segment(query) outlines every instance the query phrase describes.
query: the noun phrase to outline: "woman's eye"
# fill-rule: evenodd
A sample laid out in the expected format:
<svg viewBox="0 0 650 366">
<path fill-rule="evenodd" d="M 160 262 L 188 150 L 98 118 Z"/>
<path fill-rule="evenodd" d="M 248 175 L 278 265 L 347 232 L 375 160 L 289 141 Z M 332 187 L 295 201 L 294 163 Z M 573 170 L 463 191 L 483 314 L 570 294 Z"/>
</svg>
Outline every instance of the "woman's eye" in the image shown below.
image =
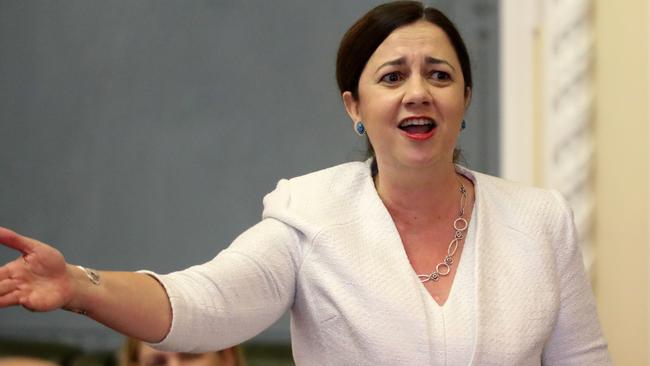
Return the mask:
<svg viewBox="0 0 650 366">
<path fill-rule="evenodd" d="M 400 73 L 396 72 L 391 72 L 389 73 L 388 73 L 381 78 L 381 81 L 387 83 L 392 84 L 398 82 L 402 80 L 402 77 Z"/>
<path fill-rule="evenodd" d="M 449 73 L 442 71 L 435 71 L 431 73 L 432 78 L 438 81 L 447 81 L 451 79 L 451 77 Z"/>
</svg>

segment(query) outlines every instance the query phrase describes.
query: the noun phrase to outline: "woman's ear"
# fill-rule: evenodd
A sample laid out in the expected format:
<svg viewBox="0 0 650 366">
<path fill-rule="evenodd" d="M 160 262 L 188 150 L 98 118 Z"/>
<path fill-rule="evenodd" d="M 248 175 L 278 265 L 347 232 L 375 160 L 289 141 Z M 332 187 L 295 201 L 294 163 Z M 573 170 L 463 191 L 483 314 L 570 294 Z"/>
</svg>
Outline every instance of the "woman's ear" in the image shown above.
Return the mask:
<svg viewBox="0 0 650 366">
<path fill-rule="evenodd" d="M 465 92 L 465 100 L 464 104 L 465 110 L 467 110 L 470 104 L 472 94 L 472 90 L 471 87 L 466 87 Z"/>
<path fill-rule="evenodd" d="M 345 106 L 346 111 L 351 119 L 353 123 L 357 122 L 362 120 L 359 110 L 359 102 L 354 97 L 350 91 L 345 91 L 342 95 L 343 102 Z"/>
</svg>

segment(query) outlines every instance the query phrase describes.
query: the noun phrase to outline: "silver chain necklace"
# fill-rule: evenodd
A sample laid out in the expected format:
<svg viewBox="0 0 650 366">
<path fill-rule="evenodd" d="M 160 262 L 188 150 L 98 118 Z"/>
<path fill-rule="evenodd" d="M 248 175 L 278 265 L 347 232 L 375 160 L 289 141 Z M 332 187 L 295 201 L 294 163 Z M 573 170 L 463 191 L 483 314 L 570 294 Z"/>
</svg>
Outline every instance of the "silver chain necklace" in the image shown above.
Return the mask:
<svg viewBox="0 0 650 366">
<path fill-rule="evenodd" d="M 458 248 L 459 243 L 463 239 L 464 234 L 468 227 L 468 222 L 464 217 L 466 201 L 467 201 L 467 193 L 464 185 L 460 182 L 460 191 L 461 195 L 459 216 L 453 221 L 454 237 L 448 246 L 447 255 L 442 262 L 437 264 L 434 271 L 430 274 L 418 274 L 418 277 L 422 283 L 430 281 L 437 282 L 440 278 L 448 275 L 451 271 L 451 266 L 454 262 L 453 258 Z"/>
</svg>

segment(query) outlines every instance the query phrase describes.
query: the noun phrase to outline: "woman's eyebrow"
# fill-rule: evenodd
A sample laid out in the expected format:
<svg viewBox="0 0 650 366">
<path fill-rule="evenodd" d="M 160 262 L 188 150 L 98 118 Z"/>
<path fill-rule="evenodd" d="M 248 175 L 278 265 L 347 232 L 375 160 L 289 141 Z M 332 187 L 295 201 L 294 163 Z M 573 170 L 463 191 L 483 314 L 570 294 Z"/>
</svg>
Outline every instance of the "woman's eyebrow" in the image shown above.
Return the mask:
<svg viewBox="0 0 650 366">
<path fill-rule="evenodd" d="M 405 64 L 406 60 L 404 56 L 393 60 L 390 60 L 380 65 L 376 70 L 376 72 L 386 66 L 397 66 Z M 425 63 L 428 64 L 445 64 L 452 68 L 455 72 L 456 71 L 454 67 L 448 62 L 447 61 L 442 59 L 436 58 L 430 56 L 426 56 L 425 59 Z"/>
<path fill-rule="evenodd" d="M 428 56 L 426 56 L 425 59 L 425 63 L 430 64 L 445 64 L 452 68 L 452 70 L 456 71 L 454 67 L 450 63 L 445 60 L 432 57 Z"/>
<path fill-rule="evenodd" d="M 380 65 L 376 70 L 377 71 L 386 66 L 394 66 L 401 65 L 405 64 L 405 57 L 401 57 L 396 59 L 388 61 Z"/>
</svg>

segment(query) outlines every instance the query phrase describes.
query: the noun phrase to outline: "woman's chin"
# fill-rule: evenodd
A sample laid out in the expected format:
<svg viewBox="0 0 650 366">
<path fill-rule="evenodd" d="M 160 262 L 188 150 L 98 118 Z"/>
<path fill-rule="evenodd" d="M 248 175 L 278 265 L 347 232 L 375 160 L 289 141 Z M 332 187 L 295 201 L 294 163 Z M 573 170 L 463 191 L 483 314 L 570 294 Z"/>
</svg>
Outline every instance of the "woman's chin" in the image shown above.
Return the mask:
<svg viewBox="0 0 650 366">
<path fill-rule="evenodd" d="M 432 149 L 418 149 L 414 150 L 403 150 L 389 155 L 376 151 L 377 155 L 377 160 L 380 170 L 383 165 L 388 169 L 388 165 L 404 172 L 411 170 L 418 172 L 425 170 L 435 169 L 438 167 L 448 166 L 452 164 L 453 160 L 453 153 L 446 154 L 438 151 L 432 151 Z"/>
</svg>

